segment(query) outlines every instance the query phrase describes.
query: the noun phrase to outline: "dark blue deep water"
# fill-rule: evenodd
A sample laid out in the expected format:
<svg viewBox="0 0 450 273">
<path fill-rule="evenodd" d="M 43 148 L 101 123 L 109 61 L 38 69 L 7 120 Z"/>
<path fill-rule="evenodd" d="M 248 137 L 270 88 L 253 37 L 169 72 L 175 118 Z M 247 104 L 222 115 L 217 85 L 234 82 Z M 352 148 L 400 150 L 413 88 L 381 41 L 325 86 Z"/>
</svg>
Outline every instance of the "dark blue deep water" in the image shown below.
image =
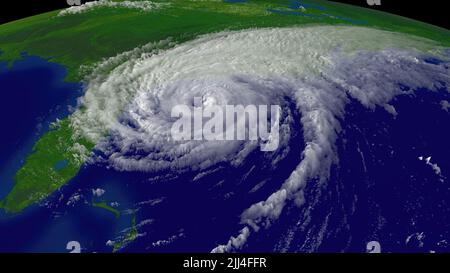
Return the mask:
<svg viewBox="0 0 450 273">
<path fill-rule="evenodd" d="M 345 121 L 342 122 L 343 130 L 337 144 L 340 165 L 333 168 L 330 180 L 325 184 L 321 185 L 314 181 L 309 182 L 305 191 L 306 203 L 301 209 L 291 205 L 277 222 L 268 230 L 250 239 L 246 250 L 250 252 L 267 251 L 308 252 L 312 251 L 327 252 L 366 252 L 366 244 L 372 240 L 380 243 L 382 252 L 450 252 L 450 186 L 448 179 L 450 164 L 447 153 L 450 149 L 450 113 L 440 107 L 441 100 L 450 100 L 450 93 L 444 89 L 437 93 L 422 89 L 412 96 L 398 96 L 392 103 L 399 114 L 395 117 L 381 108 L 370 110 L 353 100 L 346 108 Z M 437 163 L 441 169 L 441 175 L 437 175 L 429 165 L 417 158 L 432 156 L 432 163 Z M 289 243 L 285 242 L 285 237 L 293 235 Z M 311 215 L 311 223 L 304 215 Z"/>
</svg>

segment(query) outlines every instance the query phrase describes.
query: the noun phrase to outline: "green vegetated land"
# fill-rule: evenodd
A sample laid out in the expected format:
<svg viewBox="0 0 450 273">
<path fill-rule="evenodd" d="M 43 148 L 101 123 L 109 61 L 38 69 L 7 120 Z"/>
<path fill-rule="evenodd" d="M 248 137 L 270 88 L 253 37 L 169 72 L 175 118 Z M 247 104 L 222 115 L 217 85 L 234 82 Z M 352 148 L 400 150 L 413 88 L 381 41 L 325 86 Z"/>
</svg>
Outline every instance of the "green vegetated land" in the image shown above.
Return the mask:
<svg viewBox="0 0 450 273">
<path fill-rule="evenodd" d="M 77 174 L 85 160 L 86 154 L 93 149 L 94 145 L 88 141 L 83 139 L 74 139 L 69 119 L 65 119 L 57 124 L 51 131 L 46 134 L 34 145 L 32 153 L 28 156 L 24 165 L 16 174 L 14 178 L 15 184 L 12 190 L 0 204 L 7 212 L 15 213 L 19 212 L 31 204 L 38 202 L 44 199 L 51 193 L 58 189 Z M 64 166 L 60 168 L 57 167 L 59 162 L 64 162 Z"/>
<path fill-rule="evenodd" d="M 67 81 L 81 81 L 84 76 L 80 66 L 91 66 L 105 59 L 146 44 L 170 38 L 176 43 L 182 43 L 203 34 L 227 30 L 235 30 L 259 27 L 279 27 L 312 24 L 332 24 L 369 26 L 391 31 L 407 33 L 434 40 L 445 46 L 450 46 L 450 31 L 420 22 L 368 9 L 323 1 L 301 1 L 321 6 L 326 9 L 310 8 L 305 10 L 289 8 L 289 0 L 277 1 L 254 0 L 243 3 L 226 3 L 218 1 L 203 1 L 173 0 L 163 7 L 150 11 L 122 8 L 100 8 L 74 15 L 57 16 L 59 10 L 0 25 L 0 62 L 12 63 L 21 58 L 21 53 L 26 52 L 65 66 L 68 70 Z M 6 198 L 0 202 L 0 207 L 10 213 L 17 213 L 31 205 L 44 199 L 72 179 L 78 172 L 85 161 L 84 153 L 90 153 L 96 144 L 83 139 L 75 139 L 69 117 L 61 121 L 58 126 L 42 136 L 34 146 L 33 150 L 15 176 L 15 185 Z M 55 164 L 66 160 L 66 166 L 60 169 L 55 168 Z"/>
<path fill-rule="evenodd" d="M 137 227 L 136 221 L 136 217 L 137 216 L 133 215 L 131 226 L 125 233 L 122 238 L 118 241 L 113 243 L 113 247 L 112 252 L 116 252 L 123 248 L 132 242 L 138 237 L 139 233 Z"/>
<path fill-rule="evenodd" d="M 92 205 L 94 207 L 96 207 L 104 209 L 114 214 L 115 217 L 118 218 L 122 215 L 121 214 L 119 210 L 109 205 L 105 202 L 98 202 L 100 203 L 93 202 Z"/>
</svg>

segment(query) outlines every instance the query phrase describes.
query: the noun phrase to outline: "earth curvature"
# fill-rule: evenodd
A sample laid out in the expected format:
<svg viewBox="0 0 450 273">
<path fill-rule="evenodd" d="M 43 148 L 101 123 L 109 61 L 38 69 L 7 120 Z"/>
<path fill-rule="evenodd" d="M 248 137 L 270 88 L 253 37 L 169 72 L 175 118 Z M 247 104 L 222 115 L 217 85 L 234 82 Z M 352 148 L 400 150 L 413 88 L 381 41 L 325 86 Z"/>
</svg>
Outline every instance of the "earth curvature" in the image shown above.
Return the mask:
<svg viewBox="0 0 450 273">
<path fill-rule="evenodd" d="M 212 0 L 118 1 L 102 0 L 39 15 L 0 25 L 0 116 L 4 129 L 0 137 L 0 252 L 367 252 L 450 252 L 450 197 L 448 152 L 450 148 L 450 31 L 410 19 L 373 10 L 325 1 Z M 173 139 L 173 108 L 183 104 L 195 114 L 197 109 L 224 109 L 230 105 L 279 106 L 277 146 L 267 150 L 268 139 Z"/>
</svg>

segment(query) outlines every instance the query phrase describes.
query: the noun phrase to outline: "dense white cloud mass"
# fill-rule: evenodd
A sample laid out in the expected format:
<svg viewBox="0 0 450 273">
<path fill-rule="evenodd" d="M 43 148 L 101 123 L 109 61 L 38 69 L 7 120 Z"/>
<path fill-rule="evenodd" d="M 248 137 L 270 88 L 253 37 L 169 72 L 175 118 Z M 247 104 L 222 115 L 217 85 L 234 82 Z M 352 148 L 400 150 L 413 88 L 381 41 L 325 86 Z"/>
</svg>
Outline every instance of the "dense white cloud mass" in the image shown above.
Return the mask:
<svg viewBox="0 0 450 273">
<path fill-rule="evenodd" d="M 77 14 L 82 13 L 98 8 L 102 7 L 115 8 L 124 8 L 135 9 L 144 11 L 148 11 L 160 8 L 169 4 L 167 3 L 159 3 L 148 1 L 123 1 L 119 2 L 108 0 L 101 0 L 88 2 L 78 6 L 73 6 L 63 10 L 59 12 L 58 16 L 62 16 L 72 14 Z"/>
<path fill-rule="evenodd" d="M 165 170 L 180 171 L 184 169 L 201 170 L 220 162 L 241 163 L 250 152 L 258 148 L 259 143 L 252 141 L 174 141 L 171 137 L 170 130 L 174 120 L 170 115 L 172 107 L 181 104 L 193 106 L 193 97 L 199 97 L 220 107 L 227 105 L 281 105 L 283 112 L 280 134 L 280 149 L 288 149 L 289 129 L 292 124 L 292 114 L 286 106 L 286 96 L 291 99 L 300 113 L 305 149 L 297 156 L 302 160 L 286 181 L 280 181 L 280 188 L 265 200 L 254 204 L 241 214 L 241 223 L 245 225 L 238 236 L 232 237 L 229 242 L 214 249 L 214 252 L 233 251 L 243 246 L 252 232 L 268 226 L 279 217 L 288 200 L 293 200 L 298 206 L 304 202 L 303 189 L 309 179 L 324 183 L 328 178 L 331 166 L 338 161 L 335 144 L 340 130 L 340 119 L 344 118 L 345 105 L 351 97 L 369 108 L 382 107 L 393 114 L 397 113 L 388 104 L 395 95 L 410 94 L 418 87 L 425 87 L 431 90 L 438 90 L 440 84 L 450 83 L 449 73 L 442 66 L 423 62 L 421 56 L 425 54 L 439 54 L 441 49 L 430 41 L 409 37 L 401 34 L 360 27 L 317 26 L 302 28 L 260 29 L 220 33 L 207 35 L 165 51 L 140 55 L 119 66 L 106 76 L 92 77 L 82 102 L 84 107 L 73 116 L 72 123 L 77 132 L 95 141 L 101 154 L 98 159 L 119 170 L 142 171 L 154 171 Z M 408 87 L 400 88 L 399 80 Z"/>
</svg>

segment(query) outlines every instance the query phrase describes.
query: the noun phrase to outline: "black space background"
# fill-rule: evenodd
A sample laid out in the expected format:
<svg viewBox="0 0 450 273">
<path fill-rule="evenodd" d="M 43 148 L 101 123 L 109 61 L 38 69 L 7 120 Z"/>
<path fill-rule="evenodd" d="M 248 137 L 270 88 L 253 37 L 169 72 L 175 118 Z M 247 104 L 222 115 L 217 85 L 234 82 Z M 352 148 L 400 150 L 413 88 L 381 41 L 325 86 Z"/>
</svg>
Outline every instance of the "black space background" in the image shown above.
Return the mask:
<svg viewBox="0 0 450 273">
<path fill-rule="evenodd" d="M 446 0 L 381 0 L 381 6 L 370 6 L 367 4 L 367 0 L 335 0 L 335 2 L 341 2 L 381 10 L 426 22 L 449 29 L 450 29 L 450 1 Z M 9 0 L 5 1 L 2 1 L 0 9 L 0 24 L 10 21 L 53 10 L 68 7 L 66 0 Z"/>
</svg>

